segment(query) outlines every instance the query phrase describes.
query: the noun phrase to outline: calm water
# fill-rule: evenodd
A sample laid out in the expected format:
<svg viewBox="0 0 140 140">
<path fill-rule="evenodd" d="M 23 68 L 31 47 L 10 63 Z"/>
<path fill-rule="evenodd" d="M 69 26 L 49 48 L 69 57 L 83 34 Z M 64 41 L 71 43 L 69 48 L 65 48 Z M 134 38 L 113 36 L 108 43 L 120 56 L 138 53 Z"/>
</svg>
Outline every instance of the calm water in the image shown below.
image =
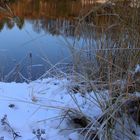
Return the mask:
<svg viewBox="0 0 140 140">
<path fill-rule="evenodd" d="M 35 32 L 33 29 L 32 24 L 27 21 L 25 21 L 24 29 L 20 30 L 15 26 L 10 30 L 5 26 L 1 32 L 0 35 L 0 62 L 1 66 L 0 67 L 1 71 L 4 75 L 9 73 L 17 64 L 20 64 L 22 68 L 21 72 L 27 76 L 26 72 L 31 64 L 32 63 L 34 71 L 36 71 L 36 74 L 32 77 L 36 78 L 48 69 L 49 67 L 47 69 L 47 62 L 44 61 L 44 59 L 49 59 L 50 63 L 54 64 L 65 59 L 67 59 L 68 61 L 69 52 L 64 43 L 63 37 L 59 35 L 58 36 L 54 35 L 49 34 L 51 33 L 41 31 L 40 33 Z"/>
<path fill-rule="evenodd" d="M 77 26 L 78 22 L 78 17 L 87 13 L 90 9 L 106 0 L 97 0 L 98 3 L 93 0 L 32 0 L 11 0 L 11 2 L 5 3 L 0 2 L 0 81 L 24 81 L 25 79 L 34 80 L 38 78 L 51 68 L 54 65 L 62 69 L 69 65 L 69 67 L 72 63 L 73 57 L 73 49 L 71 49 L 71 45 L 75 47 L 75 51 L 79 47 L 83 47 L 87 51 L 78 58 L 80 59 L 88 55 L 90 61 L 95 60 L 95 55 L 91 54 L 91 49 L 102 48 L 102 47 L 107 48 L 111 46 L 117 45 L 115 40 L 118 38 L 117 33 L 119 37 L 119 30 L 121 26 L 117 25 L 118 19 L 114 16 L 110 16 L 112 17 L 102 15 L 98 16 L 98 14 L 94 18 L 94 14 L 86 17 L 80 26 Z M 111 7 L 105 7 L 106 12 L 112 12 Z M 127 34 L 122 32 L 120 36 Z M 115 22 L 115 26 L 111 27 Z M 57 65 L 61 63 L 62 65 Z"/>
<path fill-rule="evenodd" d="M 41 0 L 32 1 L 34 0 L 23 0 L 17 1 L 16 0 L 8 4 L 9 8 L 7 8 L 5 4 L 2 3 L 0 6 L 7 10 L 5 11 L 1 10 L 0 13 L 0 76 L 1 80 L 10 81 L 12 80 L 19 81 L 20 78 L 24 81 L 21 77 L 21 75 L 31 80 L 36 79 L 39 77 L 47 70 L 51 67 L 50 63 L 53 64 L 67 62 L 71 62 L 71 57 L 70 52 L 67 46 L 68 44 L 66 40 L 72 44 L 74 39 L 74 34 L 76 23 L 75 18 L 79 15 L 81 10 L 83 7 L 87 8 L 93 4 L 91 3 L 87 4 L 83 3 L 78 0 L 68 1 L 63 1 L 59 2 L 56 0 L 47 1 Z M 19 77 L 19 73 L 21 74 Z"/>
</svg>

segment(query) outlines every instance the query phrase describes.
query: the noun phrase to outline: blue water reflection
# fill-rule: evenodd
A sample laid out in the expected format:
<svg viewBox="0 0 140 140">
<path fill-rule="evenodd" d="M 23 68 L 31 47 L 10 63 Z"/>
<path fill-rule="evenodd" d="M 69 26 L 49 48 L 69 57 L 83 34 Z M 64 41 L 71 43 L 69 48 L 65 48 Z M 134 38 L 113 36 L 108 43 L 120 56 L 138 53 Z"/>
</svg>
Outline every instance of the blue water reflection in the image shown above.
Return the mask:
<svg viewBox="0 0 140 140">
<path fill-rule="evenodd" d="M 64 37 L 60 35 L 53 35 L 46 31 L 41 30 L 40 32 L 36 32 L 33 27 L 32 23 L 26 20 L 22 29 L 19 29 L 16 25 L 11 29 L 7 28 L 6 24 L 3 29 L 0 33 L 0 71 L 1 77 L 3 77 L 9 73 L 17 64 L 21 64 L 20 71 L 24 76 L 28 78 L 28 73 L 27 75 L 28 67 L 30 64 L 30 59 L 29 54 L 32 54 L 32 64 L 34 71 L 33 75 L 33 79 L 35 79 L 41 75 L 48 69 L 49 69 L 49 65 L 43 60 L 47 58 L 52 64 L 58 63 L 60 61 L 64 62 L 63 61 L 67 62 L 70 61 L 70 54 L 69 50 L 66 46 Z M 71 42 L 72 42 L 72 38 L 66 38 Z"/>
</svg>

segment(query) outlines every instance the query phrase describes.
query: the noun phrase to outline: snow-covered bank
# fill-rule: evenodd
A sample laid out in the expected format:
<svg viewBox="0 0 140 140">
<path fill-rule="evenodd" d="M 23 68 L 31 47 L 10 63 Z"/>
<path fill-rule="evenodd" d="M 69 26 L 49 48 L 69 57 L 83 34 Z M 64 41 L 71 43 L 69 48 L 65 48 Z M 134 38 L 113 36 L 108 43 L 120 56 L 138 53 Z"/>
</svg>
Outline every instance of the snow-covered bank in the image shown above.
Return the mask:
<svg viewBox="0 0 140 140">
<path fill-rule="evenodd" d="M 84 113 L 88 116 L 93 118 L 98 116 L 102 112 L 96 105 L 89 101 L 91 100 L 86 100 L 86 98 L 82 97 L 80 93 L 75 94 L 71 94 L 67 89 L 69 82 L 64 79 L 59 80 L 57 79 L 48 78 L 41 81 L 35 81 L 29 84 L 23 83 L 0 83 L 0 117 L 1 121 L 0 128 L 0 135 L 1 139 L 8 140 L 13 140 L 15 135 L 15 139 L 24 140 L 69 140 L 82 140 L 83 136 L 78 134 L 74 129 L 70 123 L 64 119 L 66 116 L 65 114 L 68 108 L 78 110 Z M 84 95 L 88 98 L 89 95 Z M 18 135 L 16 138 L 16 133 Z M 41 138 L 43 139 L 38 139 Z"/>
<path fill-rule="evenodd" d="M 136 92 L 136 96 L 134 96 L 139 98 L 133 98 L 134 94 L 130 94 L 130 98 L 123 97 L 123 95 L 118 96 L 114 103 L 112 103 L 113 99 L 110 99 L 109 95 L 107 90 L 102 91 L 90 92 L 85 94 L 76 92 L 77 93 L 72 92 L 72 88 L 74 83 L 65 79 L 48 78 L 46 79 L 34 81 L 29 84 L 25 83 L 6 83 L 0 82 L 0 140 L 90 140 L 96 138 L 95 140 L 108 140 L 108 136 L 105 134 L 107 129 L 112 130 L 113 140 L 128 140 L 132 138 L 136 140 L 140 140 L 140 135 L 139 118 L 133 116 L 139 115 L 139 104 L 140 98 L 138 97 L 140 93 Z M 108 128 L 111 119 L 113 128 Z"/>
</svg>

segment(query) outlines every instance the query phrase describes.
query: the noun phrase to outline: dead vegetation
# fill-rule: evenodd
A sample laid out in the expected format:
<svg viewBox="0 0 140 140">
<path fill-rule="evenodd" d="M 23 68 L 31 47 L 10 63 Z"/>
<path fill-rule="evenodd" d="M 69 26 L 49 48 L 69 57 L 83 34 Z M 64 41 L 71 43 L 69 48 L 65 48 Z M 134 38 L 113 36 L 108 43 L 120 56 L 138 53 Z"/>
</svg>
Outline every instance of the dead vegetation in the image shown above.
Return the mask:
<svg viewBox="0 0 140 140">
<path fill-rule="evenodd" d="M 136 4 L 140 2 L 137 0 L 133 1 L 125 1 L 127 0 L 120 1 L 110 0 L 102 4 L 95 6 L 91 9 L 87 11 L 79 17 L 79 23 L 75 31 L 77 38 L 75 42 L 81 38 L 83 46 L 80 49 L 73 45 L 71 50 L 75 50 L 72 54 L 74 63 L 74 67 L 72 83 L 71 90 L 75 93 L 83 93 L 83 95 L 93 91 L 94 93 L 101 94 L 99 91 L 103 91 L 108 90 L 109 95 L 109 99 L 107 100 L 102 97 L 98 100 L 103 113 L 98 119 L 89 122 L 83 129 L 87 129 L 85 136 L 85 140 L 96 139 L 104 140 L 133 139 L 133 140 L 137 139 L 138 132 L 136 130 L 136 126 L 140 124 L 140 114 L 139 108 L 140 100 L 138 96 L 140 91 L 140 71 L 135 71 L 137 64 L 140 64 L 140 45 L 139 47 L 140 37 L 140 16 L 139 12 L 140 8 Z M 73 120 L 76 123 L 80 123 L 86 121 L 86 114 L 82 118 L 77 116 L 75 121 L 75 117 Z M 91 132 L 92 134 L 93 128 L 95 133 L 94 137 L 90 137 Z M 100 99 L 104 100 L 104 105 L 100 104 Z"/>
</svg>

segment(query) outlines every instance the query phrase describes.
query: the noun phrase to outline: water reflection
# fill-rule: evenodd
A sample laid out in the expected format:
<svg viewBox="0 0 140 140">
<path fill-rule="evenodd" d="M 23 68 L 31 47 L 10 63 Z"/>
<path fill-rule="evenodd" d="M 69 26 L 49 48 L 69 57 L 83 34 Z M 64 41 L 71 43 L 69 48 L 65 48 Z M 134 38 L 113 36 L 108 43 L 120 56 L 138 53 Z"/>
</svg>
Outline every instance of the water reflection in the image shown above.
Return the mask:
<svg viewBox="0 0 140 140">
<path fill-rule="evenodd" d="M 95 0 L 71 0 L 73 1 L 63 0 L 60 1 L 56 0 L 51 1 L 49 0 L 35 0 L 37 1 L 31 0 L 16 0 L 7 5 L 11 8 L 11 11 L 8 10 L 7 12 L 4 11 L 0 16 L 0 30 L 2 30 L 5 24 L 9 29 L 12 29 L 15 25 L 20 29 L 24 28 L 25 19 L 26 20 L 31 21 L 32 25 L 33 23 L 33 28 L 36 32 L 40 32 L 42 30 L 46 30 L 46 31 L 51 33 L 52 34 L 57 34 L 64 33 L 67 37 L 68 35 L 73 36 L 74 34 L 74 28 L 76 24 L 77 23 L 75 19 L 79 16 L 80 12 L 84 9 L 88 9 L 94 5 L 96 4 Z M 20 19 L 19 21 L 17 18 L 18 16 Z M 4 8 L 7 6 L 3 6 Z"/>
<path fill-rule="evenodd" d="M 39 77 L 47 70 L 51 67 L 51 64 L 55 64 L 59 62 L 66 62 L 70 61 L 70 53 L 68 49 L 64 43 L 64 37 L 71 42 L 72 42 L 77 21 L 74 19 L 78 16 L 81 9 L 82 3 L 76 0 L 72 1 L 63 1 L 59 2 L 56 0 L 52 1 L 36 0 L 37 1 L 29 0 L 22 0 L 20 1 L 16 0 L 9 3 L 4 3 L 0 5 L 0 6 L 6 10 L 1 9 L 0 18 L 0 65 L 0 76 L 1 80 L 5 80 L 8 81 L 12 80 L 19 81 L 24 77 L 32 80 Z"/>
<path fill-rule="evenodd" d="M 92 49 L 99 48 L 111 49 L 111 47 L 115 46 L 119 47 L 119 44 L 116 44 L 119 37 L 119 42 L 122 38 L 125 40 L 129 40 L 126 38 L 129 30 L 130 31 L 129 25 L 133 19 L 129 18 L 129 17 L 135 9 L 134 8 L 130 10 L 130 6 L 123 2 L 117 3 L 116 2 L 116 6 L 109 4 L 104 6 L 103 8 L 98 11 L 90 13 L 84 20 L 79 23 L 78 17 L 82 17 L 86 13 L 95 6 L 97 6 L 106 1 L 107 0 L 97 0 L 95 3 L 95 0 L 60 0 L 35 0 L 13 0 L 7 3 L 0 4 L 0 70 L 0 76 L 1 80 L 6 79 L 6 81 L 10 81 L 12 79 L 22 77 L 27 78 L 31 80 L 39 77 L 47 70 L 51 67 L 50 63 L 55 64 L 59 62 L 71 62 L 70 53 L 74 50 L 70 50 L 69 45 L 73 44 L 75 39 L 77 39 L 78 47 L 81 42 L 83 46 L 86 45 L 85 49 L 92 46 Z M 117 15 L 123 17 L 127 24 L 123 25 L 123 23 Z M 129 46 L 133 41 L 131 42 L 126 41 L 124 46 Z M 124 10 L 124 8 L 120 10 L 120 6 L 127 6 Z M 139 30 L 139 24 L 135 24 L 137 29 Z M 15 71 L 11 75 L 11 70 Z M 136 22 L 139 22 L 139 17 Z M 19 70 L 21 75 L 19 77 Z M 84 41 L 82 40 L 84 37 Z M 66 43 L 70 42 L 70 44 Z"/>
</svg>

